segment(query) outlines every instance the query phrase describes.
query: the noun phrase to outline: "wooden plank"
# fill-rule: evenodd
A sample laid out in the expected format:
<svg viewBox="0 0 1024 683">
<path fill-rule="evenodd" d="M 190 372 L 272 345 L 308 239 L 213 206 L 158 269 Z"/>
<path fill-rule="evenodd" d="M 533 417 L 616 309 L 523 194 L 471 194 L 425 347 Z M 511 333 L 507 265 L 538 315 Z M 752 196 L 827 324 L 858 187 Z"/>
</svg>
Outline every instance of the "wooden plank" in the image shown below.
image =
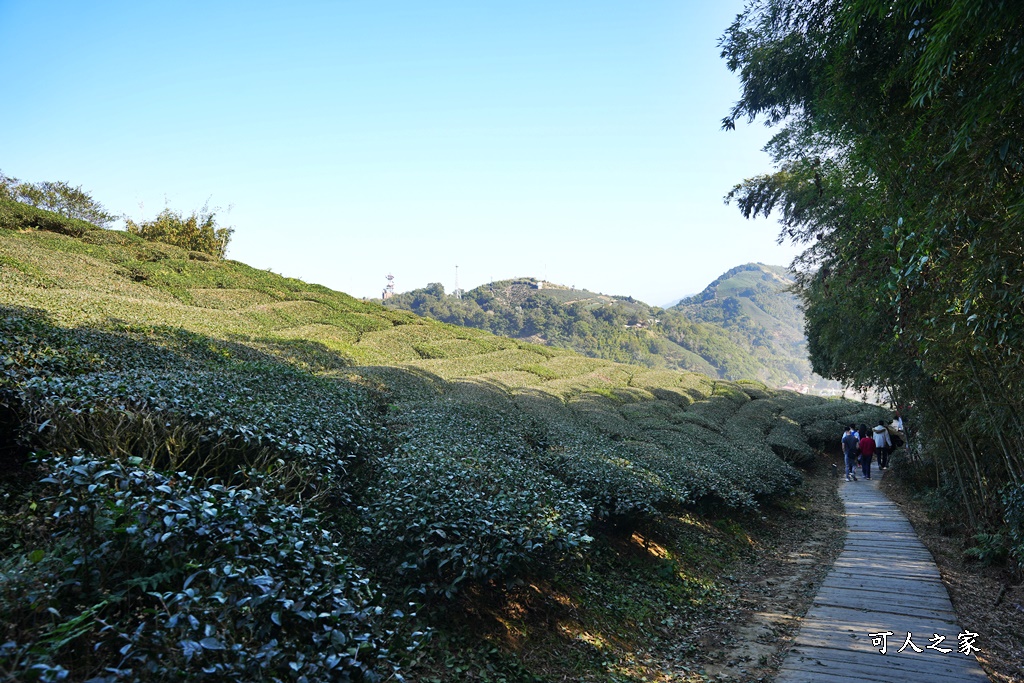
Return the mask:
<svg viewBox="0 0 1024 683">
<path fill-rule="evenodd" d="M 861 581 L 859 577 L 849 577 L 849 575 L 829 575 L 817 590 L 844 591 L 868 591 L 874 599 L 878 600 L 880 604 L 900 596 L 915 597 L 943 600 L 948 599 L 945 586 L 939 583 L 926 583 L 918 581 L 909 582 L 896 580 L 880 581 Z"/>
<path fill-rule="evenodd" d="M 901 576 L 893 569 L 884 572 L 868 573 L 841 568 L 834 568 L 822 583 L 822 586 L 838 586 L 876 591 L 884 593 L 909 593 L 934 594 L 940 597 L 949 597 L 944 585 L 939 578 L 912 578 Z"/>
<path fill-rule="evenodd" d="M 792 659 L 791 667 L 797 669 L 838 673 L 842 671 L 855 672 L 861 675 L 873 675 L 898 680 L 905 680 L 905 676 L 909 674 L 927 675 L 943 681 L 952 676 L 972 677 L 976 680 L 988 680 L 974 661 L 969 661 L 961 655 L 935 653 L 931 654 L 901 655 L 881 655 L 876 652 L 874 656 L 846 657 L 838 656 L 836 651 L 812 648 L 803 648 Z M 981 674 L 981 679 L 976 678 L 977 674 Z M 958 655 L 962 660 L 955 659 Z"/>
<path fill-rule="evenodd" d="M 882 603 L 873 598 L 860 595 L 852 595 L 838 591 L 820 595 L 814 599 L 814 607 L 821 607 L 817 614 L 824 618 L 846 616 L 830 613 L 828 609 L 855 610 L 874 617 L 877 623 L 892 621 L 898 618 L 913 618 L 925 621 L 951 623 L 953 614 L 936 606 L 934 601 L 901 602 L 891 601 Z M 891 627 L 885 627 L 892 631 Z"/>
<path fill-rule="evenodd" d="M 845 680 L 857 683 L 896 681 L 903 683 L 980 683 L 989 680 L 975 659 L 958 652 L 960 629 L 934 560 L 897 507 L 879 491 L 878 478 L 842 484 L 841 493 L 845 505 L 848 531 L 845 547 L 819 589 L 776 679 L 777 683 L 838 683 Z M 892 631 L 885 656 L 872 642 L 871 634 Z M 938 646 L 953 650 L 946 654 L 930 648 L 933 633 L 947 638 Z M 909 631 L 921 654 L 909 648 L 899 654 Z"/>
<path fill-rule="evenodd" d="M 847 680 L 880 681 L 893 681 L 924 680 L 948 682 L 948 681 L 980 683 L 989 680 L 975 663 L 973 668 L 958 665 L 954 659 L 944 660 L 936 658 L 929 662 L 923 659 L 918 661 L 908 660 L 901 661 L 880 655 L 877 661 L 862 660 L 856 661 L 818 657 L 816 651 L 797 658 L 789 665 L 787 672 L 804 672 L 818 676 L 830 676 L 841 677 Z"/>
</svg>

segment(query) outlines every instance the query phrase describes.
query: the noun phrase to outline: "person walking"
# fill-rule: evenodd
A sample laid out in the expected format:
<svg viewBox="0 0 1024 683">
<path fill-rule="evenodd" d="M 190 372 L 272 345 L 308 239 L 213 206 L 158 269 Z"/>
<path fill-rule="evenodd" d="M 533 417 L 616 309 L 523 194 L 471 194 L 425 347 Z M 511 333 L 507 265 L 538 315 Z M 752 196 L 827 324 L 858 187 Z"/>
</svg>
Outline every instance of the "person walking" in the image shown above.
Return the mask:
<svg viewBox="0 0 1024 683">
<path fill-rule="evenodd" d="M 865 479 L 871 480 L 871 464 L 875 449 L 875 442 L 873 436 L 869 435 L 865 426 L 862 425 L 862 430 L 863 436 L 860 440 L 858 445 L 860 456 L 862 469 Z"/>
<path fill-rule="evenodd" d="M 856 436 L 854 436 L 852 428 L 848 427 L 845 431 L 842 441 L 844 456 L 846 477 L 846 481 L 856 481 L 855 467 L 858 450 L 858 441 Z"/>
<path fill-rule="evenodd" d="M 889 457 L 891 453 L 893 444 L 889 432 L 888 428 L 884 425 L 884 421 L 880 420 L 877 426 L 872 429 L 872 434 L 878 456 L 879 471 L 888 469 Z"/>
</svg>

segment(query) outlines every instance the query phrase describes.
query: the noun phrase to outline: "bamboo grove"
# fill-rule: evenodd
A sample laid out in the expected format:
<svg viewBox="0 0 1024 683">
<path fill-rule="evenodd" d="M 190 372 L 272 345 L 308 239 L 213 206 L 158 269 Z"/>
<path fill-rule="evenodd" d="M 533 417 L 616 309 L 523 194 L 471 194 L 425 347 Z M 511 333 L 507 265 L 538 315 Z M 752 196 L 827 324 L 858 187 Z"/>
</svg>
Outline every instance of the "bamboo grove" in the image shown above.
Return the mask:
<svg viewBox="0 0 1024 683">
<path fill-rule="evenodd" d="M 742 95 L 722 124 L 728 130 L 740 119 L 761 120 L 778 131 L 766 148 L 775 162 L 774 172 L 739 183 L 727 197 L 747 216 L 777 214 L 783 227 L 781 236 L 806 246 L 796 261 L 812 362 L 817 373 L 854 385 L 886 388 L 898 404 L 912 405 L 925 460 L 932 463 L 938 485 L 956 493 L 970 527 L 1001 530 L 1024 563 L 1024 405 L 1021 354 L 1024 331 L 1024 159 L 1024 4 L 997 0 L 887 2 L 880 0 L 753 0 L 721 38 L 722 56 L 742 80 Z"/>
</svg>

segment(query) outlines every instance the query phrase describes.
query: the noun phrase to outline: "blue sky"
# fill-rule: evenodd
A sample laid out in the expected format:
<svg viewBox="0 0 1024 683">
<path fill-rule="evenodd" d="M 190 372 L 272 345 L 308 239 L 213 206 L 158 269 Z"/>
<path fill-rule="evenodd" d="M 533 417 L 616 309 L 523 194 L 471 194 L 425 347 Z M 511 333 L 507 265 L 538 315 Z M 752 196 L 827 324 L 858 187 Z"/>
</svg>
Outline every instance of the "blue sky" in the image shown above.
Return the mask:
<svg viewBox="0 0 1024 683">
<path fill-rule="evenodd" d="M 29 181 L 62 180 L 81 185 L 113 212 L 149 219 L 166 205 L 188 212 L 205 204 L 222 208 L 220 221 L 237 229 L 228 256 L 258 267 L 362 296 L 378 296 L 390 271 L 402 291 L 437 281 L 452 289 L 456 263 L 465 289 L 493 279 L 527 275 L 661 304 L 699 290 L 729 267 L 751 261 L 785 265 L 798 250 L 775 244 L 775 221 L 746 221 L 721 199 L 734 183 L 771 167 L 761 148 L 771 134 L 759 124 L 721 132 L 720 121 L 738 95 L 738 83 L 718 56 L 717 39 L 742 6 L 742 0 L 611 2 L 258 2 L 94 3 L 0 0 L 0 52 L 8 93 L 0 112 L 0 170 Z"/>
</svg>

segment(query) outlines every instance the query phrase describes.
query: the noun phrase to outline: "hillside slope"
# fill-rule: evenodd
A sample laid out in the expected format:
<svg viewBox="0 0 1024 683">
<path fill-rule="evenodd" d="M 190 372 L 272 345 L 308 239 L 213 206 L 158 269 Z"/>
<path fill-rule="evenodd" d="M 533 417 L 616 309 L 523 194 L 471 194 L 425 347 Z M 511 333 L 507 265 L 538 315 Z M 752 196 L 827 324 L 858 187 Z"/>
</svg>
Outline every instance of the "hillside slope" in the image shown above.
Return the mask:
<svg viewBox="0 0 1024 683">
<path fill-rule="evenodd" d="M 700 293 L 682 300 L 669 310 L 681 312 L 689 319 L 714 325 L 722 329 L 761 362 L 784 369 L 798 382 L 822 388 L 839 389 L 838 385 L 813 374 L 807 356 L 804 320 L 797 297 L 790 291 L 794 281 L 789 269 L 757 263 L 751 263 L 735 267 L 718 278 Z"/>
<path fill-rule="evenodd" d="M 302 282 L 110 230 L 68 229 L 54 218 L 45 232 L 26 225 L 0 230 L 0 487 L 0 638 L 0 672 L 15 679 L 176 680 L 183 672 L 196 679 L 379 680 L 398 670 L 420 680 L 602 680 L 642 679 L 697 656 L 637 625 L 673 623 L 684 629 L 717 621 L 735 597 L 719 572 L 748 548 L 760 510 L 793 494 L 814 447 L 833 442 L 841 421 L 872 419 L 874 409 L 684 373 L 625 365 L 428 320 Z"/>
<path fill-rule="evenodd" d="M 792 282 L 784 268 L 750 264 L 730 270 L 701 293 L 665 311 L 627 296 L 611 296 L 525 278 L 490 283 L 464 293 L 460 298 L 448 296 L 439 283 L 390 298 L 387 305 L 446 322 L 579 351 L 589 356 L 657 368 L 690 370 L 726 379 L 754 379 L 778 386 L 791 382 L 825 386 L 824 381 L 812 374 L 806 355 L 801 315 L 795 297 L 786 290 Z"/>
</svg>

